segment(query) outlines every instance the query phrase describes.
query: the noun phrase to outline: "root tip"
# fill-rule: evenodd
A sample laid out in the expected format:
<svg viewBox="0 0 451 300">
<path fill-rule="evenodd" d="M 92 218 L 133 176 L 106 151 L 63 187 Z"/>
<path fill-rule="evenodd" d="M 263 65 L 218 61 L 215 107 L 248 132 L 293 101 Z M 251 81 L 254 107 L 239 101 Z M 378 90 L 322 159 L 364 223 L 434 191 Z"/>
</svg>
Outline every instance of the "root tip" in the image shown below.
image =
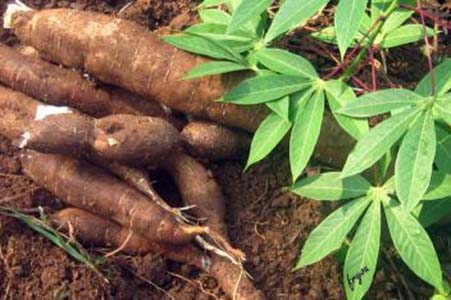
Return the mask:
<svg viewBox="0 0 451 300">
<path fill-rule="evenodd" d="M 11 29 L 12 27 L 12 18 L 15 13 L 22 11 L 32 11 L 32 9 L 20 1 L 18 0 L 17 0 L 7 5 L 7 8 L 3 16 L 4 23 L 3 27 L 6 29 Z"/>
</svg>

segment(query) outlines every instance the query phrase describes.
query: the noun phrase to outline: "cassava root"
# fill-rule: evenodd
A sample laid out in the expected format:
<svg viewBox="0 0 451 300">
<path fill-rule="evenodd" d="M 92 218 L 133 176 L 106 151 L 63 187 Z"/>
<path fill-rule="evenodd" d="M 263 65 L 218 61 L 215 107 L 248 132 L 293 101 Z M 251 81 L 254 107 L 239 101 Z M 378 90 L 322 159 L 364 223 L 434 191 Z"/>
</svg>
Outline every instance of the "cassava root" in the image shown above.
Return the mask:
<svg viewBox="0 0 451 300">
<path fill-rule="evenodd" d="M 69 106 L 89 115 L 98 118 L 117 113 L 137 115 L 145 115 L 161 117 L 167 117 L 165 110 L 156 102 L 139 97 L 128 92 L 117 88 L 112 88 L 108 91 L 94 86 L 76 71 L 65 69 L 44 61 L 39 58 L 39 54 L 33 49 L 23 47 L 21 53 L 0 43 L 0 83 L 40 100 L 48 104 L 59 106 Z"/>
<path fill-rule="evenodd" d="M 113 222 L 79 209 L 69 208 L 56 213 L 52 218 L 52 221 L 61 228 L 67 231 L 72 229 L 75 236 L 87 242 L 102 246 L 115 247 L 127 252 L 138 253 L 153 253 L 163 255 L 169 259 L 178 262 L 192 265 L 206 272 L 215 277 L 225 293 L 234 299 L 239 300 L 265 300 L 263 294 L 254 287 L 251 281 L 246 275 L 241 266 L 232 264 L 227 260 L 218 256 L 209 257 L 192 245 L 177 246 L 154 243 L 150 242 L 142 236 L 131 231 Z"/>
<path fill-rule="evenodd" d="M 0 86 L 0 112 L 2 116 L 0 123 L 0 132 L 12 140 L 19 140 L 20 147 L 25 147 L 48 153 L 57 153 L 93 156 L 112 161 L 135 163 L 154 163 L 160 160 L 161 156 L 178 147 L 179 139 L 179 134 L 175 127 L 163 119 L 143 116 L 121 115 L 114 115 L 96 119 L 78 113 L 72 109 L 45 105 L 18 92 Z"/>
<path fill-rule="evenodd" d="M 98 246 L 104 246 L 114 248 L 120 247 L 121 251 L 132 253 L 145 254 L 149 253 L 160 254 L 174 261 L 184 263 L 188 263 L 202 269 L 208 269 L 210 265 L 210 259 L 191 245 L 177 246 L 152 242 L 147 239 L 143 236 L 134 232 L 128 228 L 122 227 L 118 224 L 83 210 L 76 208 L 66 208 L 54 214 L 51 219 L 52 223 L 58 228 L 68 232 L 72 230 L 75 237 Z"/>
<path fill-rule="evenodd" d="M 44 154 L 29 150 L 22 154 L 21 161 L 25 174 L 39 184 L 70 205 L 91 212 L 108 219 L 114 220 L 123 226 L 131 229 L 142 235 L 151 241 L 173 244 L 186 244 L 198 235 L 208 233 L 208 228 L 204 227 L 184 225 L 179 223 L 173 216 L 157 204 L 149 200 L 142 194 L 125 183 L 117 179 L 101 169 L 85 161 L 75 159 L 62 155 Z"/>
<path fill-rule="evenodd" d="M 36 48 L 47 59 L 72 68 L 84 69 L 103 82 L 116 85 L 161 103 L 181 112 L 203 119 L 208 119 L 219 123 L 249 131 L 255 131 L 268 112 L 265 106 L 238 106 L 228 103 L 214 102 L 244 79 L 249 77 L 249 73 L 239 73 L 206 77 L 189 81 L 181 80 L 187 71 L 193 67 L 208 60 L 179 50 L 159 40 L 157 36 L 139 25 L 130 21 L 118 19 L 97 13 L 64 9 L 52 9 L 37 11 L 11 11 L 11 27 L 21 41 Z M 355 143 L 351 137 L 341 129 L 330 113 L 324 116 L 324 126 L 318 143 L 315 149 L 315 158 L 321 161 L 336 167 L 342 167 L 345 161 L 339 154 L 344 148 L 351 149 Z M 335 147 L 336 140 L 340 143 L 340 147 Z"/>
<path fill-rule="evenodd" d="M 242 158 L 246 153 L 250 147 L 251 139 L 247 133 L 227 128 L 221 125 L 209 122 L 194 121 L 187 124 L 183 129 L 181 133 L 181 139 L 190 154 L 196 157 L 214 160 L 220 160 Z"/>
</svg>

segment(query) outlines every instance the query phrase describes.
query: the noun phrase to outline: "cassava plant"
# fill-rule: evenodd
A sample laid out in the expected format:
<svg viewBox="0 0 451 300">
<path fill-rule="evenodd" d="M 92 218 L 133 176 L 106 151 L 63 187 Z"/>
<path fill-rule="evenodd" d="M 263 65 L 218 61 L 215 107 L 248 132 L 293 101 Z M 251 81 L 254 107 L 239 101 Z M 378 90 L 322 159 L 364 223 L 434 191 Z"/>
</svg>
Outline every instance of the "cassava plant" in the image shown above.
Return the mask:
<svg viewBox="0 0 451 300">
<path fill-rule="evenodd" d="M 449 291 L 443 279 L 439 258 L 425 228 L 437 222 L 451 213 L 451 73 L 451 59 L 445 57 L 433 70 L 428 37 L 439 35 L 439 27 L 447 25 L 434 18 L 435 28 L 427 27 L 421 1 L 373 0 L 338 1 L 333 26 L 322 29 L 312 34 L 319 40 L 338 45 L 341 61 L 328 75 L 321 77 L 311 63 L 301 56 L 273 46 L 280 37 L 306 22 L 328 4 L 328 0 L 314 1 L 285 0 L 279 3 L 269 0 L 205 0 L 199 7 L 200 23 L 188 28 L 182 33 L 165 37 L 165 41 L 184 50 L 216 59 L 191 69 L 185 76 L 186 80 L 206 76 L 247 70 L 255 75 L 241 83 L 223 96 L 219 101 L 241 105 L 265 105 L 272 111 L 262 122 L 253 137 L 247 167 L 266 157 L 289 134 L 289 158 L 293 182 L 292 191 L 299 195 L 321 201 L 345 201 L 343 205 L 328 216 L 310 235 L 303 247 L 296 269 L 312 264 L 341 248 L 345 242 L 349 243 L 343 271 L 344 285 L 348 299 L 362 299 L 371 285 L 377 266 L 380 249 L 389 246 L 381 244 L 383 213 L 395 248 L 402 259 L 413 272 L 436 289 L 438 297 L 446 297 Z M 378 90 L 374 58 L 375 51 L 380 51 L 383 60 L 388 49 L 424 40 L 430 73 L 412 90 L 397 88 Z M 311 159 L 322 128 L 323 116 L 330 110 L 343 129 L 357 141 L 341 171 L 324 173 L 298 180 Z M 347 81 L 362 82 L 355 76 L 365 58 L 371 61 L 373 86 L 364 90 L 372 90 L 358 97 Z M 368 127 L 368 118 L 383 115 L 384 120 L 372 128 Z M 420 16 L 421 24 L 405 23 L 417 14 Z M 279 8 L 271 19 L 269 12 L 274 12 L 273 3 Z"/>
</svg>

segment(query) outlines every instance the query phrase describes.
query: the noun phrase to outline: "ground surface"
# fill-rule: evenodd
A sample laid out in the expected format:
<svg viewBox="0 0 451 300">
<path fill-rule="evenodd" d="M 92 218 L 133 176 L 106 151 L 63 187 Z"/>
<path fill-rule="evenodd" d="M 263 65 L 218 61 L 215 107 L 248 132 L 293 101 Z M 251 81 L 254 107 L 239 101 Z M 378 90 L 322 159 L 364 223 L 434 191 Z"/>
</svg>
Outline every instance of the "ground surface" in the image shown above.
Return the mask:
<svg viewBox="0 0 451 300">
<path fill-rule="evenodd" d="M 227 220 L 232 241 L 246 253 L 248 258 L 247 268 L 254 278 L 257 287 L 264 291 L 269 300 L 305 299 L 310 300 L 343 299 L 339 264 L 334 257 L 330 257 L 315 265 L 295 273 L 291 272 L 300 246 L 310 231 L 321 221 L 323 210 L 319 203 L 301 199 L 281 190 L 288 183 L 289 173 L 285 164 L 274 158 L 258 166 L 246 174 L 241 174 L 241 162 L 227 162 L 210 166 L 228 199 L 227 208 Z M 188 267 L 165 262 L 161 258 L 150 255 L 143 257 L 134 257 L 119 255 L 109 259 L 99 268 L 109 278 L 109 284 L 85 266 L 74 261 L 61 250 L 17 221 L 0 216 L 0 299 L 201 299 L 226 299 L 216 285 L 215 280 Z M 24 208 L 42 206 L 50 212 L 63 207 L 62 203 L 44 191 L 40 190 L 21 174 L 21 168 L 17 158 L 18 154 L 8 141 L 0 137 L 0 205 Z M 167 24 L 180 13 L 187 13 L 194 5 L 188 0 L 166 1 L 150 0 L 150 9 L 133 16 L 136 20 L 152 29 L 156 29 Z M 114 15 L 125 5 L 126 1 L 103 1 L 81 0 L 73 1 L 35 0 L 24 2 L 35 7 L 65 7 L 100 11 Z M 405 290 L 396 274 L 385 269 L 378 272 L 373 292 L 369 299 L 404 299 Z M 402 57 L 398 59 L 399 68 L 392 64 L 393 72 L 400 72 L 404 85 L 414 82 L 425 73 L 424 64 L 417 64 Z M 0 28 L 0 41 L 13 45 L 17 42 L 8 32 Z M 89 249 L 91 255 L 102 256 L 102 249 Z M 321 60 L 306 49 L 306 54 L 313 60 Z M 418 53 L 418 48 L 413 48 L 411 53 Z M 418 299 L 423 299 L 420 288 Z M 421 71 L 411 72 L 412 68 Z"/>
</svg>

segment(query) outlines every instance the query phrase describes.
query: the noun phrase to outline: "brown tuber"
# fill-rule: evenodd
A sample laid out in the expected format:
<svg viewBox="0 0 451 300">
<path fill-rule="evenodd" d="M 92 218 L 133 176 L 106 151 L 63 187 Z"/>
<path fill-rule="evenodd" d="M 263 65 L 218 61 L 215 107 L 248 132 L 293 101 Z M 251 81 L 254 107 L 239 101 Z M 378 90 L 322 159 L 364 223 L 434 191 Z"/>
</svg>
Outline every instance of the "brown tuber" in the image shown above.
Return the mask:
<svg viewBox="0 0 451 300">
<path fill-rule="evenodd" d="M 220 160 L 242 158 L 247 152 L 250 146 L 251 140 L 250 136 L 247 133 L 236 130 L 230 129 L 218 124 L 207 122 L 201 122 L 197 121 L 190 123 L 184 127 L 181 133 L 181 139 L 190 154 L 196 157 L 214 160 Z"/>
<path fill-rule="evenodd" d="M 188 54 L 160 41 L 156 35 L 136 23 L 97 13 L 64 9 L 51 9 L 49 10 L 16 12 L 11 15 L 11 27 L 22 42 L 35 48 L 47 59 L 71 68 L 84 69 L 103 82 L 116 85 L 185 113 L 216 121 L 230 126 L 252 131 L 256 129 L 265 116 L 267 111 L 265 107 L 241 107 L 230 104 L 213 102 L 222 96 L 229 89 L 241 80 L 243 76 L 236 75 L 223 77 L 216 76 L 190 81 L 181 80 L 187 71 L 199 63 L 207 61 L 206 59 Z"/>
<path fill-rule="evenodd" d="M 48 59 L 68 67 L 84 69 L 103 82 L 116 85 L 166 105 L 181 112 L 249 131 L 255 131 L 269 112 L 264 105 L 250 106 L 238 106 L 227 103 L 214 102 L 250 74 L 237 73 L 220 76 L 211 76 L 188 81 L 181 80 L 187 71 L 198 64 L 209 60 L 183 52 L 159 40 L 157 36 L 141 26 L 130 21 L 118 19 L 97 13 L 64 9 L 52 9 L 38 11 L 18 11 L 10 13 L 11 21 L 9 25 L 21 41 L 36 48 Z M 330 114 L 326 114 L 320 139 L 315 149 L 315 158 L 336 167 L 342 167 L 345 161 L 339 154 L 343 149 L 351 150 L 355 143 L 349 135 L 342 130 Z M 339 140 L 340 146 L 335 149 L 334 142 Z M 339 155 L 334 157 L 331 153 Z"/>
<path fill-rule="evenodd" d="M 187 263 L 203 269 L 208 267 L 209 257 L 200 255 L 200 252 L 191 245 L 177 246 L 151 242 L 143 236 L 132 231 L 129 228 L 123 227 L 114 222 L 83 210 L 76 208 L 66 208 L 54 214 L 51 219 L 52 223 L 58 228 L 75 235 L 78 238 L 84 241 L 92 243 L 97 246 L 103 246 L 115 248 L 125 252 L 132 253 L 145 254 L 149 253 L 160 254 L 172 260 L 183 263 Z"/>
<path fill-rule="evenodd" d="M 113 161 L 136 163 L 154 163 L 160 160 L 162 155 L 176 148 L 179 142 L 179 134 L 176 128 L 163 119 L 143 116 L 121 115 L 114 115 L 96 119 L 80 114 L 66 107 L 57 107 L 44 105 L 37 101 L 22 94 L 0 86 L 0 113 L 3 117 L 0 121 L 0 132 L 12 140 L 21 139 L 20 146 L 48 153 L 59 153 L 91 156 Z"/>
<path fill-rule="evenodd" d="M 80 208 L 106 218 L 114 220 L 123 226 L 131 229 L 152 241 L 174 244 L 185 244 L 193 239 L 197 235 L 207 233 L 207 228 L 203 227 L 183 225 L 178 222 L 174 216 L 155 203 L 151 201 L 141 193 L 103 170 L 87 162 L 60 155 L 39 153 L 34 151 L 26 151 L 21 157 L 24 173 L 40 185 L 70 205 Z"/>
<path fill-rule="evenodd" d="M 201 269 L 215 277 L 225 293 L 237 300 L 261 300 L 265 299 L 261 292 L 255 289 L 252 283 L 246 276 L 240 266 L 234 265 L 220 257 L 214 256 L 210 258 L 192 245 L 176 246 L 150 242 L 144 237 L 129 230 L 113 222 L 82 210 L 74 208 L 69 208 L 58 212 L 52 216 L 53 223 L 61 229 L 69 231 L 82 240 L 88 242 L 101 246 L 113 247 L 126 252 L 137 253 L 149 253 L 162 254 L 167 258 L 177 262 L 189 264 Z"/>
<path fill-rule="evenodd" d="M 185 204 L 195 206 L 192 210 L 193 214 L 198 217 L 207 219 L 207 223 L 210 228 L 224 237 L 228 236 L 224 219 L 225 215 L 225 200 L 220 188 L 210 172 L 201 164 L 191 157 L 183 153 L 174 153 L 163 162 L 163 167 L 173 178 L 178 188 L 182 198 Z"/>
<path fill-rule="evenodd" d="M 96 87 L 86 80 L 76 71 L 65 69 L 44 61 L 38 57 L 37 53 L 32 51 L 29 47 L 22 49 L 22 53 L 4 45 L 0 44 L 0 83 L 22 92 L 30 96 L 49 104 L 60 106 L 70 106 L 94 117 L 103 117 L 108 115 L 120 113 L 125 114 L 158 116 L 159 117 L 166 117 L 167 115 L 162 107 L 157 103 L 149 100 L 143 99 L 126 91 L 116 88 L 107 91 Z"/>
</svg>

